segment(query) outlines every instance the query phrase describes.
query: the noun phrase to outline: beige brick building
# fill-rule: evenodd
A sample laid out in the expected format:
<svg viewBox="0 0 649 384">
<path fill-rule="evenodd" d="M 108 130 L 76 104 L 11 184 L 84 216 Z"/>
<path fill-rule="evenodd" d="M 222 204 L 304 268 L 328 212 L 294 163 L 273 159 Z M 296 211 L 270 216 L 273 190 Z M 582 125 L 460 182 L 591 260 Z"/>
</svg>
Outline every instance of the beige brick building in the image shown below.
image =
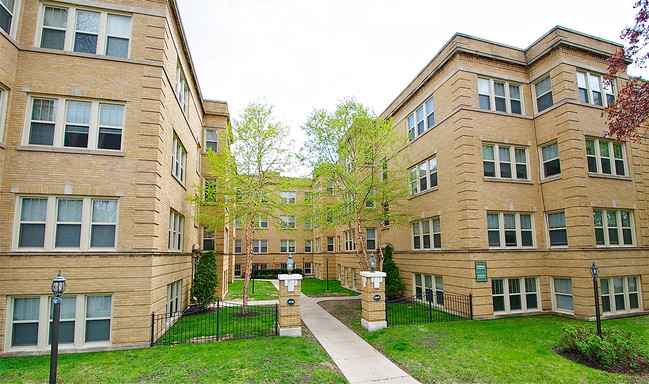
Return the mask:
<svg viewBox="0 0 649 384">
<path fill-rule="evenodd" d="M 47 1 L 17 0 L 0 4 L 7 23 L 0 25 L 0 178 L 0 353 L 39 353 L 48 349 L 51 280 L 60 268 L 68 283 L 62 306 L 61 351 L 146 345 L 149 341 L 150 314 L 179 310 L 188 304 L 192 270 L 192 248 L 216 249 L 221 283 L 228 281 L 230 274 L 229 228 L 209 233 L 191 219 L 195 208 L 186 199 L 204 180 L 199 157 L 204 151 L 226 145 L 224 132 L 229 116 L 226 102 L 203 100 L 180 21 L 175 0 Z M 218 292 L 222 295 L 228 287 L 223 283 Z"/>
</svg>

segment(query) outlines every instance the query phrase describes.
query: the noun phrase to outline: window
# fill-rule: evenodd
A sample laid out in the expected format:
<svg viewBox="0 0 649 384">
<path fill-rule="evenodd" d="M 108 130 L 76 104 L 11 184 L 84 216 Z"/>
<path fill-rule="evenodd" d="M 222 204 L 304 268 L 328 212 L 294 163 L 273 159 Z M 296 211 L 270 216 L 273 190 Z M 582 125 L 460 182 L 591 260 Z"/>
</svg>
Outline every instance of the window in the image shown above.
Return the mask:
<svg viewBox="0 0 649 384">
<path fill-rule="evenodd" d="M 434 218 L 424 219 L 412 222 L 411 227 L 412 227 L 413 249 L 417 250 L 420 249 L 426 249 L 441 248 L 440 218 Z"/>
<path fill-rule="evenodd" d="M 241 229 L 242 227 L 241 217 L 239 216 L 235 216 L 235 219 L 234 224 L 236 229 Z"/>
<path fill-rule="evenodd" d="M 503 179 L 508 179 L 529 180 L 528 170 L 527 148 L 495 144 L 483 144 L 483 164 L 484 176 Z"/>
<path fill-rule="evenodd" d="M 25 145 L 38 145 L 58 147 L 65 147 L 107 150 L 121 150 L 124 122 L 124 106 L 93 101 L 57 99 L 31 98 L 32 107 L 27 130 L 25 136 Z M 57 116 L 64 116 L 58 120 Z"/>
<path fill-rule="evenodd" d="M 304 240 L 304 251 L 305 253 L 309 253 L 312 252 L 312 240 Z"/>
<path fill-rule="evenodd" d="M 570 278 L 552 278 L 553 282 L 554 304 L 556 310 L 570 311 L 571 313 L 573 310 L 573 305 L 572 286 Z"/>
<path fill-rule="evenodd" d="M 304 195 L 304 199 L 305 203 L 312 203 L 313 201 L 313 193 L 311 192 L 305 192 Z"/>
<path fill-rule="evenodd" d="M 206 151 L 210 150 L 210 149 L 215 153 L 219 152 L 218 151 L 218 131 L 214 129 L 206 129 L 205 134 L 205 145 Z"/>
<path fill-rule="evenodd" d="M 593 212 L 594 220 L 596 244 L 610 246 L 629 246 L 633 245 L 632 215 L 631 211 L 595 209 Z"/>
<path fill-rule="evenodd" d="M 534 84 L 535 94 L 536 98 L 537 112 L 540 112 L 548 108 L 553 105 L 553 98 L 552 93 L 550 76 L 548 76 L 543 79 L 539 81 Z"/>
<path fill-rule="evenodd" d="M 600 278 L 601 286 L 602 312 L 606 314 L 615 314 L 624 313 L 642 310 L 642 301 L 640 297 L 639 285 L 640 285 L 639 277 L 631 276 L 633 277 L 624 277 Z"/>
<path fill-rule="evenodd" d="M 281 191 L 280 194 L 280 203 L 283 204 L 295 204 L 296 200 L 296 192 L 291 192 Z"/>
<path fill-rule="evenodd" d="M 268 220 L 266 216 L 257 216 L 255 219 L 255 227 L 261 229 L 267 229 L 268 227 Z"/>
<path fill-rule="evenodd" d="M 534 277 L 516 278 L 492 279 L 492 291 L 493 309 L 494 313 L 499 312 L 509 313 L 512 312 L 526 312 L 540 309 L 539 304 L 539 294 L 538 279 Z"/>
<path fill-rule="evenodd" d="M 355 247 L 354 230 L 348 230 L 343 233 L 345 247 L 345 251 L 352 251 L 356 249 Z"/>
<path fill-rule="evenodd" d="M 202 236 L 202 248 L 205 252 L 206 251 L 210 250 L 215 251 L 216 237 L 215 231 L 209 229 L 204 227 L 203 229 Z"/>
<path fill-rule="evenodd" d="M 304 219 L 305 226 L 303 227 L 306 229 L 312 229 L 312 220 L 311 216 L 305 216 Z"/>
<path fill-rule="evenodd" d="M 353 289 L 357 289 L 357 276 L 356 269 L 354 268 L 351 269 L 352 279 L 353 284 L 352 287 Z"/>
<path fill-rule="evenodd" d="M 418 299 L 425 300 L 435 305 L 444 306 L 443 281 L 443 277 L 441 276 L 426 275 L 420 274 L 415 274 L 414 276 L 415 294 Z"/>
<path fill-rule="evenodd" d="M 389 203 L 384 203 L 383 206 L 383 219 L 382 226 L 385 227 L 389 227 L 390 223 L 389 217 L 390 219 L 389 207 Z"/>
<path fill-rule="evenodd" d="M 550 246 L 568 246 L 567 237 L 567 232 L 564 212 L 554 212 L 547 214 L 548 229 L 549 235 Z"/>
<path fill-rule="evenodd" d="M 434 105 L 433 98 L 431 98 L 416 109 L 407 119 L 408 139 L 413 140 L 434 126 Z"/>
<path fill-rule="evenodd" d="M 14 14 L 18 11 L 19 0 L 0 0 L 0 28 L 10 35 L 15 35 L 11 33 L 15 28 L 12 23 Z"/>
<path fill-rule="evenodd" d="M 303 271 L 305 275 L 309 275 L 312 274 L 312 263 L 306 263 L 305 261 L 304 266 L 304 271 Z"/>
<path fill-rule="evenodd" d="M 242 252 L 242 240 L 240 239 L 235 239 L 235 243 L 234 252 L 236 254 L 241 254 Z"/>
<path fill-rule="evenodd" d="M 237 277 L 241 277 L 241 264 L 235 264 L 234 267 L 234 276 Z"/>
<path fill-rule="evenodd" d="M 532 222 L 532 214 L 518 213 L 504 213 L 488 213 L 487 216 L 488 231 L 489 247 L 534 247 L 534 240 Z"/>
<path fill-rule="evenodd" d="M 185 75 L 182 69 L 180 61 L 179 60 L 177 64 L 176 89 L 176 96 L 180 104 L 181 108 L 184 113 L 187 113 L 188 100 L 189 96 L 188 87 Z"/>
<path fill-rule="evenodd" d="M 182 251 L 183 241 L 184 217 L 171 209 L 170 213 L 169 224 L 169 242 L 168 247 L 169 251 Z"/>
<path fill-rule="evenodd" d="M 511 84 L 507 82 L 490 79 L 478 78 L 478 86 L 479 104 L 481 109 L 498 111 L 516 114 L 522 114 L 521 97 L 520 85 L 515 84 Z"/>
<path fill-rule="evenodd" d="M 179 182 L 184 183 L 185 179 L 186 153 L 186 151 L 182 144 L 174 133 L 172 144 L 172 174 Z"/>
<path fill-rule="evenodd" d="M 68 250 L 111 249 L 115 248 L 117 220 L 117 200 L 92 199 L 87 197 L 23 197 L 18 200 L 18 235 L 14 236 L 15 242 L 14 247 L 19 249 Z M 47 209 L 53 205 L 54 209 Z"/>
<path fill-rule="evenodd" d="M 182 280 L 177 281 L 167 285 L 167 291 L 166 312 L 168 315 L 173 314 L 181 310 L 180 305 L 181 300 L 181 296 Z"/>
<path fill-rule="evenodd" d="M 295 229 L 296 227 L 296 217 L 294 216 L 280 216 L 281 228 L 286 229 Z"/>
<path fill-rule="evenodd" d="M 377 249 L 376 248 L 376 229 L 374 228 L 367 228 L 366 231 L 366 242 L 367 246 L 366 249 L 371 250 Z"/>
<path fill-rule="evenodd" d="M 371 209 L 375 208 L 376 206 L 376 196 L 375 198 L 376 193 L 374 188 L 370 188 L 367 193 L 365 203 L 365 207 Z"/>
<path fill-rule="evenodd" d="M 203 196 L 205 203 L 213 203 L 217 201 L 217 180 L 212 178 L 206 178 L 203 182 Z"/>
<path fill-rule="evenodd" d="M 603 80 L 601 76 L 586 72 L 576 71 L 580 101 L 583 103 L 587 103 L 602 106 L 607 106 L 615 101 L 614 89 L 613 84 L 610 84 Z"/>
<path fill-rule="evenodd" d="M 334 252 L 334 237 L 327 237 L 327 252 Z"/>
<path fill-rule="evenodd" d="M 253 253 L 268 253 L 268 241 L 266 240 L 254 240 L 253 243 Z"/>
<path fill-rule="evenodd" d="M 586 145 L 588 169 L 589 173 L 605 175 L 609 175 L 626 176 L 626 165 L 624 143 L 597 139 L 586 139 Z"/>
<path fill-rule="evenodd" d="M 83 9 L 45 6 L 43 10 L 42 26 L 40 30 L 40 47 L 53 49 L 105 55 L 125 58 L 129 56 L 129 43 L 131 35 L 131 17 Z"/>
<path fill-rule="evenodd" d="M 437 175 L 437 160 L 435 156 L 414 167 L 409 170 L 409 179 L 411 187 L 411 193 L 412 195 L 432 189 L 437 188 L 438 184 Z"/>
<path fill-rule="evenodd" d="M 329 195 L 333 195 L 333 191 L 334 187 L 333 186 L 333 182 L 328 182 L 326 188 L 326 193 Z"/>
<path fill-rule="evenodd" d="M 295 240 L 280 240 L 280 252 L 283 253 L 294 253 L 296 249 L 295 246 Z"/>
<path fill-rule="evenodd" d="M 7 107 L 8 91 L 0 85 L 0 142 L 3 142 L 4 138 L 5 119 Z M 3 0 L 0 0 L 1 5 Z M 1 16 L 1 9 L 0 14 Z"/>
<path fill-rule="evenodd" d="M 561 171 L 559 155 L 558 145 L 557 141 L 546 145 L 541 146 L 542 171 L 542 178 L 548 178 L 556 175 L 560 175 Z"/>
</svg>

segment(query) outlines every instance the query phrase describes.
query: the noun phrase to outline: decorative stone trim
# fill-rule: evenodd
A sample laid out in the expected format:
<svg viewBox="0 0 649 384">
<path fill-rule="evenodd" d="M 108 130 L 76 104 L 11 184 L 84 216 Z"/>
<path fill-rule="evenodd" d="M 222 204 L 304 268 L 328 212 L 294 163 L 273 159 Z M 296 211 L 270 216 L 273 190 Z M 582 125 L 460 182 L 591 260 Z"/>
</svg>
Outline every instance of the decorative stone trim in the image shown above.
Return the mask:
<svg viewBox="0 0 649 384">
<path fill-rule="evenodd" d="M 367 279 L 370 279 L 375 289 L 381 288 L 380 287 L 384 277 L 386 277 L 386 273 L 384 272 L 377 272 L 361 271 L 360 273 L 362 280 L 363 287 L 365 288 L 367 283 Z"/>
<path fill-rule="evenodd" d="M 293 292 L 295 291 L 295 287 L 300 279 L 301 280 L 303 279 L 302 275 L 296 274 L 280 274 L 279 273 L 278 278 L 280 281 L 284 281 L 284 286 L 287 287 L 287 291 L 289 292 Z"/>
</svg>

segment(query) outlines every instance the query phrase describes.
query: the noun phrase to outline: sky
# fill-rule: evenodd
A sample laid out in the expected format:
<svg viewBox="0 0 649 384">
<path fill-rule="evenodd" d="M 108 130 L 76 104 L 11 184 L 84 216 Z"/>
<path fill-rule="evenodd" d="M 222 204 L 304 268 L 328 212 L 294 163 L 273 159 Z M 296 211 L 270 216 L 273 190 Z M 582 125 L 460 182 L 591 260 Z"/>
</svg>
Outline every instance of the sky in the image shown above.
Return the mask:
<svg viewBox="0 0 649 384">
<path fill-rule="evenodd" d="M 412 0 L 177 0 L 203 98 L 227 101 L 232 119 L 236 119 L 250 101 L 264 100 L 273 105 L 276 119 L 290 126 L 292 138 L 299 144 L 304 138 L 300 128 L 314 108 L 333 109 L 342 98 L 354 97 L 379 115 L 457 32 L 520 48 L 526 48 L 555 26 L 559 25 L 622 44 L 620 33 L 625 27 L 633 25 L 637 11 L 632 7 L 637 0 L 550 0 L 534 1 L 464 0 L 458 1 Z M 648 69 L 628 71 L 631 75 L 649 77 Z"/>
</svg>

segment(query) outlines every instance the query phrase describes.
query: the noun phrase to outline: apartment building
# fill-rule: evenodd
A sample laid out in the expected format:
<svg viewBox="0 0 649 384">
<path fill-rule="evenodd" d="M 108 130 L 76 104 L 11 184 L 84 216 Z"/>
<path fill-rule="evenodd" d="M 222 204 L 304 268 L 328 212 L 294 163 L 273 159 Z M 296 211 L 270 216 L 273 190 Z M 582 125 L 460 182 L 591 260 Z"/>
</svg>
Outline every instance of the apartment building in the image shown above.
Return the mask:
<svg viewBox="0 0 649 384">
<path fill-rule="evenodd" d="M 227 142 L 224 132 L 229 116 L 226 102 L 203 100 L 174 0 L 30 1 L 0 1 L 0 159 L 0 336 L 1 355 L 47 352 L 51 305 L 51 281 L 61 269 L 68 286 L 63 296 L 60 350 L 65 351 L 120 348 L 145 345 L 149 342 L 151 313 L 172 312 L 185 307 L 189 301 L 193 252 L 207 245 L 218 251 L 221 282 L 226 283 L 230 273 L 229 227 L 209 232 L 191 219 L 196 208 L 185 199 L 205 180 L 200 157 L 208 148 L 216 151 Z"/>
</svg>

